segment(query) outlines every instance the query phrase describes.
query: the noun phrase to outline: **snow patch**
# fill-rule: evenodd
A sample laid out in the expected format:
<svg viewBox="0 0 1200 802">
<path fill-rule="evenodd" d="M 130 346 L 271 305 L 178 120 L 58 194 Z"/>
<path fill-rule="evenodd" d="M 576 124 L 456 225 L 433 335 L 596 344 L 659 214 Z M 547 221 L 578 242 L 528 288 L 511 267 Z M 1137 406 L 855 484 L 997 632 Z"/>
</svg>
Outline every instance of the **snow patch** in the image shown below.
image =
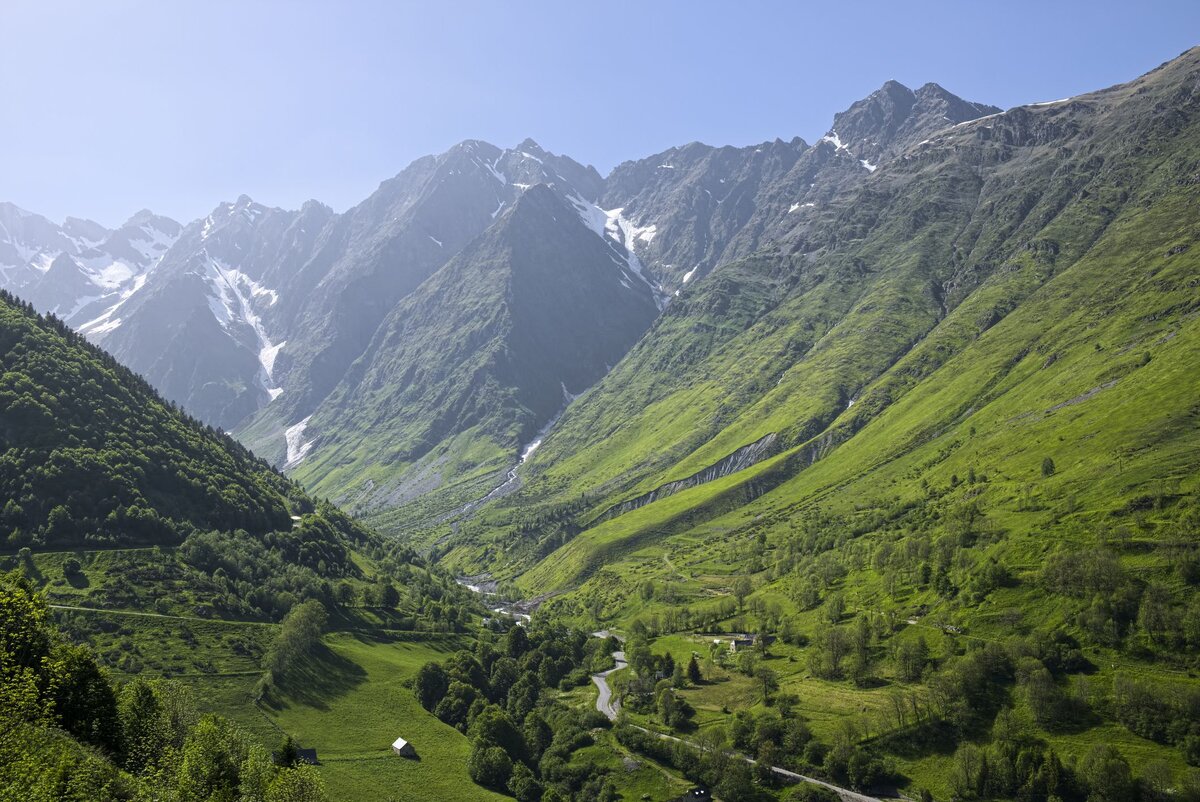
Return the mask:
<svg viewBox="0 0 1200 802">
<path fill-rule="evenodd" d="M 431 235 L 427 235 L 434 243 L 440 247 L 442 247 L 443 243 L 439 240 Z"/>
<path fill-rule="evenodd" d="M 144 286 L 150 274 L 158 263 L 157 263 L 144 273 L 135 277 L 131 285 L 121 291 L 119 299 L 116 303 L 99 316 L 79 326 L 79 332 L 88 337 L 93 337 L 116 329 L 121 324 L 122 319 L 114 316 L 125 303 Z"/>
<path fill-rule="evenodd" d="M 103 334 L 116 329 L 122 322 L 121 318 L 104 319 L 107 315 L 97 320 L 103 319 L 105 321 L 85 330 L 81 326 L 81 332 L 91 336 Z"/>
<path fill-rule="evenodd" d="M 491 173 L 491 175 L 503 185 L 508 185 L 508 180 L 504 173 L 497 170 L 496 165 L 500 162 L 498 157 L 494 162 L 490 163 L 485 162 L 483 166 Z"/>
<path fill-rule="evenodd" d="M 682 283 L 686 284 L 690 281 L 701 265 L 698 264 L 690 270 L 683 276 Z"/>
<path fill-rule="evenodd" d="M 874 172 L 877 168 L 877 165 L 873 165 L 866 159 L 860 160 L 860 164 L 870 172 Z"/>
<path fill-rule="evenodd" d="M 996 113 L 973 119 L 964 121 L 956 124 L 950 127 L 955 128 L 989 119 L 999 116 L 1005 112 Z"/>
<path fill-rule="evenodd" d="M 820 141 L 828 142 L 834 145 L 836 150 L 848 149 L 846 145 L 842 143 L 835 129 L 831 129 L 830 133 L 824 136 Z"/>
<path fill-rule="evenodd" d="M 285 439 L 287 450 L 287 458 L 282 470 L 286 470 L 296 467 L 308 454 L 315 440 L 303 441 L 303 435 L 312 416 L 310 415 L 285 430 Z"/>
<path fill-rule="evenodd" d="M 286 345 L 286 341 L 282 341 L 276 344 L 267 345 L 260 349 L 259 356 L 260 362 L 270 376 L 273 372 L 273 367 L 277 356 L 280 350 Z"/>
<path fill-rule="evenodd" d="M 262 369 L 259 376 L 260 384 L 272 399 L 279 395 L 271 385 L 275 358 L 286 342 L 273 343 L 267 333 L 259 311 L 255 306 L 255 299 L 266 299 L 269 307 L 278 301 L 278 294 L 273 290 L 263 286 L 242 272 L 208 256 L 205 271 L 205 277 L 212 291 L 208 298 L 208 305 L 218 324 L 228 332 L 236 325 L 247 325 L 254 333 L 258 347 L 258 360 Z"/>
<path fill-rule="evenodd" d="M 635 244 L 639 241 L 649 244 L 656 234 L 656 225 L 637 226 L 622 215 L 623 207 L 605 211 L 574 193 L 566 197 L 575 208 L 582 222 L 611 248 L 613 261 L 620 267 L 628 269 L 650 288 L 655 302 L 659 309 L 665 308 L 670 296 L 665 293 L 661 286 L 652 280 L 635 252 Z M 632 289 L 623 277 L 620 283 Z"/>
</svg>

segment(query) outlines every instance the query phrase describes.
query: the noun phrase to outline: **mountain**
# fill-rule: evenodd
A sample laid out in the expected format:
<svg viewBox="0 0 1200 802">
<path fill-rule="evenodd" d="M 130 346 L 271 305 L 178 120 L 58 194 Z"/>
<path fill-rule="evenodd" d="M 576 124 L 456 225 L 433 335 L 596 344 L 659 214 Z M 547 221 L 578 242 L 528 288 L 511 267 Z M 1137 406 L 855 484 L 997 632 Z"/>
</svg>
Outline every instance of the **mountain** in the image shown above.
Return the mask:
<svg viewBox="0 0 1200 802">
<path fill-rule="evenodd" d="M 354 499 L 354 507 L 391 507 L 442 485 L 504 470 L 519 447 L 527 457 L 537 445 L 537 434 L 573 397 L 603 377 L 658 316 L 654 289 L 615 241 L 606 236 L 604 214 L 574 195 L 574 202 L 541 183 L 525 191 L 498 221 L 390 312 L 366 351 L 289 445 L 288 464 L 299 466 L 294 474 L 321 492 Z M 317 444 L 307 459 L 299 450 Z"/>
<path fill-rule="evenodd" d="M 695 143 L 619 167 L 607 178 L 569 158 L 549 153 L 529 139 L 506 151 L 476 140 L 416 161 L 344 215 L 311 201 L 297 212 L 268 208 L 244 196 L 180 230 L 168 249 L 117 300 L 79 324 L 80 330 L 198 418 L 233 432 L 256 452 L 362 511 L 385 509 L 445 486 L 443 476 L 455 475 L 458 488 L 431 518 L 502 481 L 508 469 L 540 431 L 555 419 L 564 399 L 585 391 L 622 357 L 654 320 L 643 315 L 646 292 L 660 310 L 689 283 L 737 257 L 756 252 L 807 224 L 819 206 L 870 176 L 868 168 L 824 140 L 813 147 L 796 138 L 744 148 L 714 148 Z M 864 119 L 854 128 L 892 146 L 946 117 L 990 110 L 955 98 L 910 103 L 901 124 L 883 120 L 872 129 L 860 109 L 884 90 L 842 113 Z M 514 237 L 508 211 L 537 186 L 549 189 L 571 213 L 554 213 L 519 228 L 560 248 L 537 256 L 510 247 L 494 253 L 496 236 Z M 562 285 L 499 282 L 502 275 L 525 275 L 507 259 L 553 260 L 564 267 L 555 277 L 597 291 L 589 277 L 605 276 L 593 308 L 563 302 Z M 553 336 L 515 346 L 500 330 L 474 328 L 480 310 L 492 308 L 483 319 L 521 335 L 527 320 L 564 320 L 572 337 L 598 337 L 568 359 Z M 57 286 L 83 286 L 76 263 L 61 257 L 45 269 Z M 445 357 L 424 345 L 463 330 L 478 337 Z M 490 343 L 515 348 L 522 365 L 503 367 L 490 363 Z M 470 410 L 458 396 L 469 386 L 490 387 L 492 399 Z M 440 305 L 456 310 L 445 322 L 427 311 Z M 476 280 L 485 263 L 493 266 L 491 281 Z M 462 377 L 483 363 L 487 368 L 468 382 Z M 630 288 L 609 293 L 618 275 Z M 416 362 L 437 363 L 437 369 L 412 370 Z M 383 408 L 394 416 L 377 428 Z M 464 286 L 479 296 L 456 297 Z M 414 347 L 391 353 L 399 341 Z"/>
<path fill-rule="evenodd" d="M 770 509 L 774 526 L 840 498 L 858 497 L 861 505 L 883 504 L 879 491 L 907 499 L 973 468 L 994 478 L 989 496 L 1003 510 L 1013 503 L 1044 452 L 1078 467 L 1108 465 L 1116 454 L 1141 454 L 1140 480 L 1105 477 L 1106 495 L 1086 490 L 1093 515 L 1130 502 L 1151 484 L 1195 470 L 1178 449 L 1196 432 L 1188 417 L 1194 381 L 1159 386 L 1187 360 L 1193 307 L 1185 289 L 1195 268 L 1183 218 L 1194 176 L 1196 50 L 1137 81 L 1059 102 L 1022 107 L 949 127 L 913 144 L 813 212 L 812 218 L 754 256 L 722 267 L 686 289 L 614 370 L 571 407 L 523 471 L 526 485 L 472 532 L 510 531 L 503 559 L 489 566 L 466 560 L 463 567 L 523 575 L 531 588 L 571 587 L 646 543 L 689 532 L 746 504 L 746 517 Z M 1065 414 L 1096 433 L 1063 453 L 1048 436 Z M 1139 406 L 1138 427 L 1110 430 L 1105 418 L 1122 405 Z M 910 95 L 893 87 L 886 97 L 851 110 L 894 109 Z M 531 539 L 518 521 L 531 516 L 559 518 Z M 883 129 L 906 130 L 901 114 L 868 116 Z M 1160 395 L 1170 385 L 1169 401 L 1150 411 L 1136 400 Z M 471 533 L 450 539 L 467 556 Z M 986 441 L 997 456 L 969 442 L 967 431 Z M 902 482 L 893 471 L 909 465 Z"/>
<path fill-rule="evenodd" d="M 998 107 L 962 100 L 935 83 L 928 83 L 914 91 L 896 81 L 888 81 L 879 89 L 835 116 L 832 128 L 822 139 L 856 160 L 871 172 L 880 164 L 945 128 L 1002 112 Z"/>
<path fill-rule="evenodd" d="M 3 531 L 7 547 L 33 546 L 58 549 L 86 545 L 174 544 L 196 529 L 244 530 L 255 535 L 292 528 L 291 514 L 312 511 L 315 504 L 296 486 L 227 436 L 219 434 L 186 417 L 158 396 L 145 382 L 60 322 L 39 316 L 6 294 L 0 300 L 0 336 L 4 382 L 0 394 L 0 443 L 6 456 L 0 481 L 7 502 L 3 509 Z"/>
<path fill-rule="evenodd" d="M 233 203 L 222 204 L 204 219 L 189 224 L 139 290 L 108 314 L 81 327 L 81 331 L 134 370 L 146 376 L 158 390 L 204 420 L 229 430 L 280 393 L 276 361 L 304 297 L 314 289 L 315 279 L 301 270 L 321 246 L 324 228 L 335 216 L 329 208 L 311 201 L 297 212 L 268 208 L 244 196 Z"/>
<path fill-rule="evenodd" d="M 271 454 L 283 444 L 285 429 L 311 414 L 368 346 L 383 321 L 396 305 L 493 223 L 525 189 L 538 183 L 555 182 L 568 186 L 556 169 L 581 177 L 585 186 L 574 192 L 591 194 L 588 184 L 599 177 L 575 163 L 546 153 L 529 141 L 519 149 L 503 150 L 483 142 L 467 141 L 438 156 L 418 160 L 357 207 L 331 221 L 323 235 L 327 244 L 300 270 L 319 273 L 311 291 L 305 293 L 285 346 L 279 354 L 281 397 L 241 426 L 253 446 Z"/>
<path fill-rule="evenodd" d="M 143 209 L 116 230 L 109 230 L 89 220 L 69 218 L 60 226 L 38 215 L 27 212 L 9 203 L 0 203 L 0 287 L 28 299 L 41 311 L 54 314 L 78 329 L 99 318 L 111 316 L 112 310 L 140 287 L 163 254 L 178 237 L 181 226 L 174 221 Z"/>
<path fill-rule="evenodd" d="M 606 180 L 601 205 L 619 212 L 624 230 L 639 256 L 672 292 L 712 271 L 717 265 L 753 254 L 804 221 L 813 209 L 849 186 L 860 182 L 880 165 L 938 129 L 1001 111 L 993 106 L 966 101 L 931 83 L 913 91 L 891 80 L 880 89 L 835 116 L 832 130 L 811 147 L 798 137 L 788 142 L 778 140 L 744 148 L 706 146 L 696 142 L 618 166 Z"/>
</svg>

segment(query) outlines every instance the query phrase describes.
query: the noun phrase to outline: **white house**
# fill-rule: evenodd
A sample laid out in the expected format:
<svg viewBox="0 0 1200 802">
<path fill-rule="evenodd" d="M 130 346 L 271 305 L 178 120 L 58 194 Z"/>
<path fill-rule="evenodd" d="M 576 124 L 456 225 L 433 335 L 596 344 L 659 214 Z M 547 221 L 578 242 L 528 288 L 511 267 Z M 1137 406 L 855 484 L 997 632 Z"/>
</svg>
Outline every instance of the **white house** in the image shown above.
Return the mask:
<svg viewBox="0 0 1200 802">
<path fill-rule="evenodd" d="M 392 745 L 393 752 L 397 755 L 405 757 L 415 757 L 416 753 L 414 747 L 408 742 L 404 738 L 400 737 L 395 740 Z"/>
</svg>

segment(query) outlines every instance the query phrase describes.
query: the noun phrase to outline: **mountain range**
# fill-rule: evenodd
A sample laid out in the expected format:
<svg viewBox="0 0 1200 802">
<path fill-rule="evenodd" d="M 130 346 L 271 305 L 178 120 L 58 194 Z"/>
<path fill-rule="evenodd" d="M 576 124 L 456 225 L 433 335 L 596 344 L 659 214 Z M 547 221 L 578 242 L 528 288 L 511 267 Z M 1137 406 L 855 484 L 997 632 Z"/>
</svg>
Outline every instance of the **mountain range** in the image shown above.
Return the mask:
<svg viewBox="0 0 1200 802">
<path fill-rule="evenodd" d="M 608 373 L 684 290 L 720 266 L 808 227 L 820 211 L 932 131 L 999 110 L 960 99 L 932 83 L 914 91 L 890 82 L 835 117 L 830 133 L 811 146 L 799 138 L 740 148 L 693 143 L 618 166 L 608 177 L 526 140 L 510 150 L 468 140 L 440 155 L 420 158 L 357 206 L 340 215 L 312 200 L 297 211 L 268 208 L 244 196 L 183 227 L 144 211 L 115 232 L 73 218 L 61 226 L 5 205 L 0 285 L 71 324 L 198 418 L 235 434 L 252 449 L 314 488 L 363 512 L 386 512 L 437 490 L 435 508 L 418 516 L 426 524 L 513 482 L 504 474 L 524 457 L 565 405 Z"/>
<path fill-rule="evenodd" d="M 508 150 L 475 140 L 418 160 L 343 214 L 314 201 L 290 212 L 240 198 L 183 227 L 144 211 L 116 231 L 73 218 L 61 225 L 0 205 L 0 427 L 5 561 L 87 615 L 133 612 L 147 626 L 180 627 L 180 640 L 134 634 L 133 625 L 73 626 L 74 637 L 97 637 L 108 665 L 185 675 L 275 739 L 280 721 L 335 754 L 322 768 L 353 799 L 406 783 L 428 798 L 460 798 L 455 775 L 526 799 L 533 772 L 590 800 L 601 795 L 562 759 L 635 753 L 658 773 L 700 777 L 728 800 L 775 794 L 771 766 L 875 795 L 901 788 L 914 799 L 1200 799 L 1200 593 L 1200 249 L 1200 47 L 1140 77 L 1096 92 L 1004 110 L 959 99 L 933 83 L 913 91 L 893 81 L 836 115 L 825 136 L 733 148 L 692 143 L 616 167 L 608 176 L 527 140 Z M 282 620 L 308 598 L 346 618 L 323 642 L 318 627 L 276 709 L 266 687 L 220 690 L 260 666 L 257 628 L 231 640 L 227 628 Z M 401 762 L 386 752 L 397 709 L 433 760 Z M 239 655 L 225 667 L 181 657 L 210 623 L 208 650 Z M 717 759 L 755 755 L 756 791 L 738 757 L 698 774 L 691 738 Z M 473 597 L 460 585 L 496 598 L 476 640 Z M 558 703 L 581 717 L 531 719 Z M 623 758 L 610 775 L 638 785 Z M 377 535 L 320 497 L 345 505 Z"/>
</svg>

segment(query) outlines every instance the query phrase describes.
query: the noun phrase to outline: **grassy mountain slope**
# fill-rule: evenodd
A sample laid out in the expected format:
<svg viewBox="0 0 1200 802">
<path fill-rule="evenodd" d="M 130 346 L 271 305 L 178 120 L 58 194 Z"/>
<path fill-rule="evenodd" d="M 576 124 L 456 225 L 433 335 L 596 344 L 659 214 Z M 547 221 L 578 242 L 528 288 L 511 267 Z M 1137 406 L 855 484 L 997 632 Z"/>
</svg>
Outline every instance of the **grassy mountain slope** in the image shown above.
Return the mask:
<svg viewBox="0 0 1200 802">
<path fill-rule="evenodd" d="M 1057 278 L 1118 246 L 1103 238 L 1131 231 L 1166 238 L 1177 235 L 1165 216 L 1144 215 L 1191 186 L 1195 162 L 1191 121 L 1197 102 L 1190 85 L 1197 55 L 1193 53 L 1131 84 L 1045 107 L 1025 108 L 954 127 L 873 175 L 863 189 L 825 210 L 826 221 L 772 253 L 718 271 L 679 299 L 612 375 L 572 408 L 533 460 L 522 502 L 542 503 L 544 514 L 582 501 L 588 512 L 573 517 L 569 526 L 542 528 L 551 539 L 598 522 L 613 505 L 690 475 L 770 433 L 777 434 L 776 459 L 706 490 L 688 491 L 706 504 L 729 495 L 718 490 L 728 484 L 742 500 L 784 482 L 852 437 L 958 356 L 1034 299 L 1050 292 Z M 675 518 L 684 500 L 658 501 L 629 520 L 609 519 L 601 529 L 649 531 Z M 1031 335 L 1046 336 L 1046 319 L 1023 327 Z M 1141 294 L 1118 299 L 1137 315 Z M 957 417 L 972 405 L 965 400 L 948 410 Z M 1002 377 L 990 374 L 983 386 L 991 387 Z M 1192 265 L 1185 250 L 1178 261 Z"/>
</svg>

